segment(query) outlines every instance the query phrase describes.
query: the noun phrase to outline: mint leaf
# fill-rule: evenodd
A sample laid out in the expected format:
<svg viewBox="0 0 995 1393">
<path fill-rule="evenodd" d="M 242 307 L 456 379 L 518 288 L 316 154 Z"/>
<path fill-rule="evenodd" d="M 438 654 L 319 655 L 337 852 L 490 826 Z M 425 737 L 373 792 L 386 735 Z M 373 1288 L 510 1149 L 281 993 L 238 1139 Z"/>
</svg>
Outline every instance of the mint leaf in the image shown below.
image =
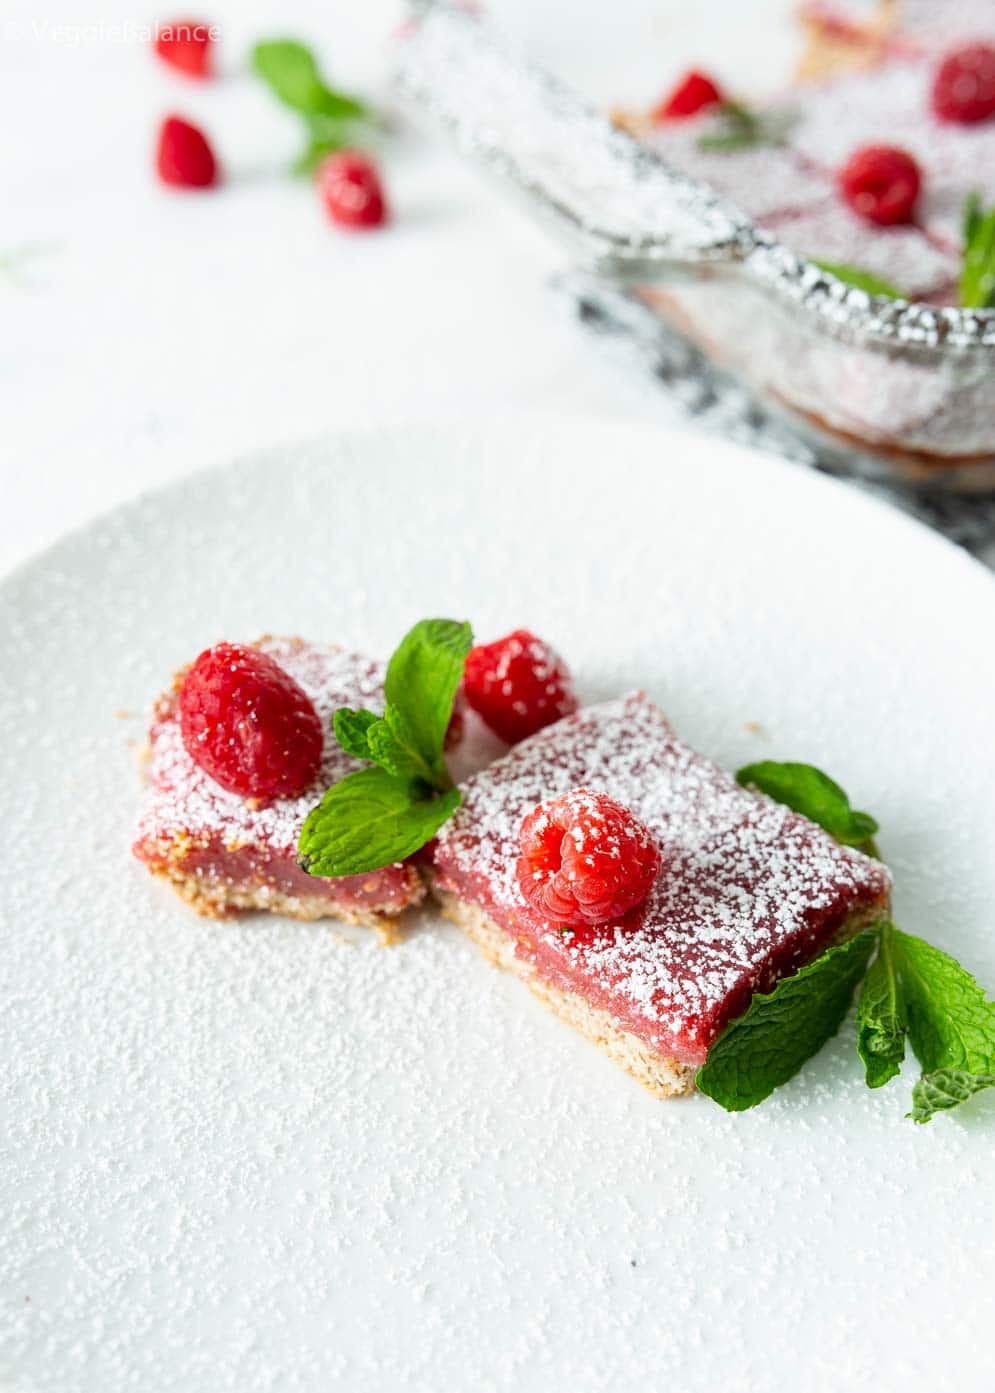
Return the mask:
<svg viewBox="0 0 995 1393">
<path fill-rule="evenodd" d="M 892 933 L 894 957 L 906 1010 L 910 1043 L 923 1069 L 923 1076 L 913 1093 L 913 1117 L 920 1122 L 928 1121 L 937 1107 L 950 1108 L 977 1090 L 991 1085 L 991 1076 L 995 1074 L 995 1002 L 988 1000 L 974 978 L 955 959 L 921 939 L 894 929 Z"/>
<path fill-rule="evenodd" d="M 333 786 L 306 819 L 298 842 L 298 862 L 305 871 L 316 876 L 335 877 L 372 871 L 410 856 L 428 841 L 461 803 L 444 762 L 443 750 L 454 698 L 473 636 L 469 624 L 435 618 L 417 623 L 402 640 L 390 661 L 385 680 L 385 712 L 382 718 L 365 709 L 338 708 L 332 721 L 336 739 L 345 752 L 380 766 L 356 771 Z"/>
<path fill-rule="evenodd" d="M 742 767 L 736 774 L 737 782 L 746 787 L 753 787 L 815 822 L 841 843 L 854 846 L 876 856 L 872 840 L 879 826 L 869 814 L 853 810 L 844 790 L 816 766 L 794 762 L 763 761 Z"/>
<path fill-rule="evenodd" d="M 413 785 L 423 785 L 425 790 L 443 789 L 450 781 L 447 773 L 442 777 L 434 766 L 426 763 L 416 751 L 395 734 L 388 720 L 384 719 L 377 722 L 368 732 L 369 758 L 395 776 L 406 780 Z"/>
<path fill-rule="evenodd" d="M 815 266 L 833 275 L 844 283 L 863 290 L 869 294 L 884 296 L 893 299 L 902 299 L 906 298 L 901 291 L 885 280 L 870 272 L 848 263 L 837 263 L 813 258 L 809 258 Z"/>
<path fill-rule="evenodd" d="M 913 1087 L 911 1118 L 918 1123 L 928 1122 L 936 1111 L 952 1109 L 983 1089 L 995 1086 L 995 1072 L 975 1074 L 953 1069 L 946 1069 L 923 1075 Z"/>
<path fill-rule="evenodd" d="M 369 710 L 343 707 L 336 710 L 333 717 L 333 731 L 338 744 L 347 753 L 359 759 L 372 759 L 368 746 L 367 735 L 370 728 L 382 719 Z"/>
<path fill-rule="evenodd" d="M 278 99 L 301 116 L 307 126 L 307 144 L 293 166 L 294 173 L 308 173 L 314 170 L 325 156 L 351 143 L 351 126 L 355 121 L 372 121 L 373 114 L 367 106 L 355 97 L 329 87 L 323 80 L 316 59 L 309 49 L 295 40 L 279 39 L 258 43 L 252 51 L 252 66 Z"/>
<path fill-rule="evenodd" d="M 838 1030 L 848 1010 L 856 984 L 862 976 L 874 944 L 874 933 L 866 930 L 843 945 L 831 949 L 792 976 L 782 979 L 769 995 L 755 994 L 745 1014 L 733 1021 L 711 1047 L 707 1060 L 696 1076 L 699 1089 L 729 1111 L 745 1110 L 763 1101 L 776 1088 L 788 1081 Z"/>
<path fill-rule="evenodd" d="M 456 690 L 462 676 L 465 660 L 472 643 L 472 631 L 469 624 L 446 619 L 430 619 L 418 622 L 403 639 L 390 660 L 385 682 L 386 707 L 384 720 L 396 744 L 405 747 L 412 759 L 425 771 L 423 777 L 435 787 L 446 788 L 451 784 L 442 755 L 443 747 Z"/>
<path fill-rule="evenodd" d="M 760 116 L 742 103 L 726 102 L 717 108 L 711 121 L 711 129 L 697 139 L 698 148 L 704 151 L 728 152 L 760 145 L 782 144 L 797 117 L 791 112 L 776 112 Z"/>
<path fill-rule="evenodd" d="M 995 206 L 985 210 L 977 193 L 971 193 L 965 201 L 963 215 L 964 248 L 960 284 L 960 302 L 964 308 L 995 308 Z"/>
<path fill-rule="evenodd" d="M 315 56 L 304 45 L 294 40 L 285 39 L 257 42 L 252 53 L 252 63 L 255 70 L 279 100 L 289 107 L 302 113 L 330 117 L 337 120 L 366 118 L 369 114 L 367 107 L 356 98 L 329 88 L 322 79 Z"/>
<path fill-rule="evenodd" d="M 319 805 L 308 814 L 299 839 L 298 862 L 308 874 L 335 877 L 366 873 L 405 859 L 426 843 L 460 804 L 460 794 L 455 788 L 434 798 L 412 799 L 409 785 L 378 768 L 366 768 L 349 775 L 330 788 Z"/>
<path fill-rule="evenodd" d="M 979 229 L 983 214 L 981 195 L 975 190 L 967 194 L 964 200 L 962 208 L 962 240 L 965 246 L 971 243 Z"/>
<path fill-rule="evenodd" d="M 906 1021 L 904 1003 L 893 957 L 890 925 L 886 924 L 880 928 L 878 953 L 864 980 L 857 1008 L 858 1035 L 857 1050 L 865 1066 L 865 1078 L 869 1088 L 881 1087 L 898 1073 L 905 1054 Z"/>
</svg>

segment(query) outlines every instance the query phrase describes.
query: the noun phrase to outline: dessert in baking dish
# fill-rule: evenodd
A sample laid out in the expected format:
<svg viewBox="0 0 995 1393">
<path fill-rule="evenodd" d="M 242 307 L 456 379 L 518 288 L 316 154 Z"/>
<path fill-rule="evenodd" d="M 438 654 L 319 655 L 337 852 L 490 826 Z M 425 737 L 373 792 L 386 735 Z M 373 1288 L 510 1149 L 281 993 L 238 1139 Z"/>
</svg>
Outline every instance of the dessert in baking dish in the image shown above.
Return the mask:
<svg viewBox="0 0 995 1393">
<path fill-rule="evenodd" d="M 328 917 L 387 930 L 403 910 L 423 898 L 423 882 L 410 864 L 393 864 L 366 874 L 333 879 L 311 877 L 297 865 L 298 839 L 306 814 L 326 789 L 362 765 L 339 747 L 331 735 L 332 714 L 339 706 L 383 708 L 384 665 L 331 646 L 268 636 L 248 648 L 223 644 L 205 654 L 156 702 L 149 733 L 148 778 L 133 852 L 152 872 L 163 877 L 201 913 L 217 917 L 241 910 L 268 910 L 307 920 Z M 214 751 L 204 751 L 204 708 L 225 698 L 218 681 L 231 681 L 234 671 L 243 695 L 252 684 L 247 707 Z M 259 728 L 275 719 L 278 739 L 261 750 Z M 248 736 L 255 736 L 251 762 L 244 757 Z M 253 652 L 268 660 L 262 672 L 253 665 Z M 204 676 L 198 691 L 192 690 L 191 673 Z"/>
<path fill-rule="evenodd" d="M 785 807 L 738 785 L 727 773 L 677 739 L 653 702 L 640 693 L 585 709 L 536 734 L 462 785 L 463 804 L 439 832 L 428 858 L 432 889 L 446 914 L 464 929 L 494 962 L 517 972 L 540 998 L 660 1097 L 689 1092 L 713 1042 L 756 992 L 769 991 L 778 980 L 880 917 L 886 910 L 891 880 L 883 864 L 836 842 L 817 826 Z M 524 892 L 520 864 L 522 822 L 547 801 L 580 789 L 595 789 L 626 809 L 657 847 L 660 858 L 645 900 L 602 923 L 590 924 L 572 912 L 572 901 L 547 900 L 545 913 Z"/>
<path fill-rule="evenodd" d="M 639 128 L 642 138 L 670 164 L 708 183 L 791 250 L 814 261 L 856 267 L 886 282 L 906 299 L 956 305 L 962 256 L 962 210 L 967 195 L 976 192 L 983 207 L 995 202 L 995 118 L 960 122 L 939 116 L 932 97 L 938 58 L 908 53 L 874 67 L 797 89 L 786 97 L 751 110 L 746 121 L 729 120 L 727 107 L 714 102 L 681 119 L 646 119 Z M 895 219 L 884 222 L 852 195 L 843 174 L 857 151 L 899 148 L 917 167 L 918 187 Z M 995 48 L 992 52 L 993 113 L 995 117 Z"/>
<path fill-rule="evenodd" d="M 925 480 L 948 468 L 969 486 L 992 480 L 991 308 L 995 302 L 995 14 L 964 11 L 942 37 L 924 9 L 905 5 L 903 24 L 886 44 L 865 45 L 861 65 L 749 109 L 738 105 L 705 73 L 690 74 L 631 129 L 670 165 L 709 186 L 745 212 L 772 244 L 759 243 L 752 261 L 774 283 L 786 266 L 795 288 L 790 295 L 764 295 L 753 278 L 711 267 L 639 286 L 639 296 L 718 362 L 733 369 L 820 437 L 880 458 L 885 471 Z M 796 309 L 801 302 L 819 310 L 819 320 Z M 968 19 L 985 27 L 965 35 Z M 878 299 L 863 299 L 846 285 Z"/>
</svg>

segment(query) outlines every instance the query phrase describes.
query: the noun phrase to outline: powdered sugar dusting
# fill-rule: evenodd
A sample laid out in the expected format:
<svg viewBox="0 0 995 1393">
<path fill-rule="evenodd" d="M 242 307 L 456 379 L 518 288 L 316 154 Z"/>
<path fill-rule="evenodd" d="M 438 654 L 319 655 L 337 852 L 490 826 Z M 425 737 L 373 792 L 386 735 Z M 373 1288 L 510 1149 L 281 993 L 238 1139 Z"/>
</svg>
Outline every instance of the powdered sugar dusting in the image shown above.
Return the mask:
<svg viewBox="0 0 995 1393">
<path fill-rule="evenodd" d="M 580 712 L 541 733 L 463 785 L 463 805 L 440 833 L 434 860 L 445 881 L 456 888 L 476 885 L 479 898 L 513 933 L 523 929 L 536 939 L 545 971 L 561 973 L 569 983 L 595 989 L 625 1021 L 649 1024 L 654 1042 L 673 1041 L 683 1057 L 701 1058 L 732 1004 L 753 989 L 769 987 L 777 969 L 811 956 L 821 926 L 880 901 L 891 885 L 884 866 L 844 847 L 785 807 L 740 788 L 730 776 L 675 737 L 652 702 L 639 693 Z M 567 934 L 538 916 L 522 895 L 516 872 L 522 819 L 539 803 L 583 786 L 605 793 L 629 809 L 657 840 L 664 863 L 645 904 L 618 923 Z"/>
<path fill-rule="evenodd" d="M 366 707 L 382 714 L 384 665 L 328 645 L 306 643 L 293 639 L 267 637 L 259 643 L 301 686 L 313 701 L 325 733 L 321 769 L 313 784 L 295 799 L 279 799 L 262 808 L 223 788 L 195 763 L 184 746 L 172 696 L 162 699 L 153 717 L 150 733 L 151 757 L 148 769 L 149 784 L 139 818 L 138 839 L 161 840 L 219 838 L 229 848 L 257 844 L 292 855 L 305 817 L 326 789 L 362 764 L 344 752 L 334 739 L 331 721 L 339 706 Z"/>
</svg>

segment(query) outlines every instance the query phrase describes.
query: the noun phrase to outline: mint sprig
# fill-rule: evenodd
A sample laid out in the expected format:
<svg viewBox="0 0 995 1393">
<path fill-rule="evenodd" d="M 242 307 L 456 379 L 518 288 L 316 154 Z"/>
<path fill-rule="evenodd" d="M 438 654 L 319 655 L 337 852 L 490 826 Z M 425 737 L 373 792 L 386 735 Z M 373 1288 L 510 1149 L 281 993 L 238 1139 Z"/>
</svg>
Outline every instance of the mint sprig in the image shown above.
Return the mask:
<svg viewBox="0 0 995 1393">
<path fill-rule="evenodd" d="M 307 144 L 294 166 L 295 172 L 304 173 L 312 171 L 324 156 L 352 142 L 355 123 L 372 121 L 373 113 L 365 103 L 356 97 L 328 86 L 321 75 L 317 60 L 307 47 L 294 39 L 275 39 L 257 43 L 252 52 L 252 66 L 278 100 L 301 116 L 306 126 Z"/>
<path fill-rule="evenodd" d="M 470 624 L 444 619 L 420 620 L 403 639 L 390 660 L 385 681 L 385 709 L 382 718 L 372 711 L 340 708 L 333 717 L 334 736 L 345 752 L 379 766 L 355 771 L 331 787 L 305 820 L 298 843 L 298 862 L 307 873 L 328 878 L 371 872 L 405 859 L 427 843 L 459 805 L 460 799 L 445 765 L 443 749 L 455 695 L 472 641 Z"/>
<path fill-rule="evenodd" d="M 842 945 L 829 950 L 791 976 L 781 980 L 770 994 L 755 994 L 745 1014 L 734 1020 L 711 1046 L 706 1062 L 697 1073 L 698 1088 L 729 1111 L 742 1111 L 758 1104 L 791 1078 L 837 1032 L 845 1016 L 874 947 L 874 935 L 867 930 Z"/>
<path fill-rule="evenodd" d="M 965 200 L 963 211 L 963 256 L 959 290 L 961 305 L 966 308 L 995 308 L 995 205 L 984 210 L 979 193 L 973 191 Z"/>
<path fill-rule="evenodd" d="M 838 263 L 815 258 L 809 258 L 816 267 L 831 274 L 846 284 L 862 290 L 869 294 L 882 296 L 892 299 L 905 299 L 903 292 L 884 279 L 871 272 L 849 263 Z"/>
<path fill-rule="evenodd" d="M 737 102 L 725 102 L 715 109 L 710 122 L 710 129 L 698 138 L 697 145 L 702 151 L 724 153 L 757 146 L 782 144 L 796 119 L 795 113 L 779 112 L 760 115 L 744 104 Z"/>
<path fill-rule="evenodd" d="M 950 955 L 884 921 L 779 982 L 770 995 L 755 995 L 746 1013 L 731 1023 L 715 1043 L 698 1075 L 699 1087 L 730 1111 L 753 1106 L 791 1076 L 839 1028 L 860 977 L 864 979 L 857 1010 L 857 1047 L 869 1088 L 879 1088 L 900 1072 L 907 1039 L 924 1072 L 913 1088 L 911 1117 L 920 1124 L 995 1085 L 995 1001 L 988 1000 L 974 978 Z M 814 766 L 769 761 L 743 767 L 736 775 L 740 784 L 758 789 L 818 823 L 838 840 L 877 856 L 873 838 L 878 823 L 868 814 L 854 811 L 842 788 Z M 868 970 L 867 963 L 876 944 L 877 954 Z"/>
<path fill-rule="evenodd" d="M 842 844 L 856 847 L 876 856 L 873 838 L 879 825 L 869 814 L 852 809 L 848 796 L 838 784 L 816 766 L 797 762 L 762 761 L 742 767 L 736 773 L 737 783 L 756 789 L 816 823 Z"/>
</svg>

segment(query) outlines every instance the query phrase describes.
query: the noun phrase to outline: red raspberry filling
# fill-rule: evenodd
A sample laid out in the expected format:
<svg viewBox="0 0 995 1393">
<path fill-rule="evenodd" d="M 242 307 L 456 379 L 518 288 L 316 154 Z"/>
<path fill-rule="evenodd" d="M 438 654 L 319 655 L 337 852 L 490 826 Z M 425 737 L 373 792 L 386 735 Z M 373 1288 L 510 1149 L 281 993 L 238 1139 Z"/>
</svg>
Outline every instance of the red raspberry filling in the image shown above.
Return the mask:
<svg viewBox="0 0 995 1393">
<path fill-rule="evenodd" d="M 859 149 L 852 154 L 838 175 L 839 187 L 844 200 L 857 215 L 872 223 L 885 226 L 906 223 L 911 220 L 921 185 L 920 169 L 914 159 L 904 151 L 891 146 L 867 146 Z"/>
<path fill-rule="evenodd" d="M 660 102 L 653 115 L 655 122 L 686 119 L 709 107 L 723 103 L 726 99 L 718 85 L 706 74 L 696 70 L 690 70 L 682 77 L 672 91 Z"/>
<path fill-rule="evenodd" d="M 298 796 L 319 773 L 323 744 L 322 725 L 313 704 L 301 686 L 269 655 L 258 649 L 230 643 L 221 643 L 201 653 L 184 678 L 178 702 L 182 743 L 196 764 L 223 788 L 242 796 L 264 801 Z"/>
<path fill-rule="evenodd" d="M 202 21 L 190 18 L 173 20 L 156 26 L 155 49 L 158 56 L 169 65 L 191 77 L 202 79 L 210 76 L 212 51 L 211 27 Z"/>
<path fill-rule="evenodd" d="M 377 167 L 369 157 L 358 151 L 341 151 L 327 157 L 318 168 L 316 177 L 321 196 L 330 219 L 340 226 L 353 229 L 368 229 L 382 225 L 388 217 L 387 205 Z"/>
<path fill-rule="evenodd" d="M 942 120 L 964 124 L 971 124 L 985 120 L 995 114 L 995 47 L 983 42 L 962 47 L 948 54 L 941 64 L 935 76 L 931 97 L 934 112 Z"/>
<path fill-rule="evenodd" d="M 660 853 L 649 831 L 629 810 L 607 796 L 582 788 L 540 805 L 524 818 L 520 832 L 521 854 L 516 864 L 516 876 L 523 896 L 536 912 L 559 925 L 581 928 L 606 923 L 620 917 L 645 900 L 660 869 Z"/>
<path fill-rule="evenodd" d="M 217 181 L 218 171 L 214 154 L 204 134 L 198 128 L 178 117 L 172 116 L 165 119 L 160 130 L 156 156 L 157 171 L 162 181 L 168 185 L 179 187 L 198 188 L 209 187 Z"/>
<path fill-rule="evenodd" d="M 464 672 L 463 687 L 466 701 L 501 739 L 514 744 L 578 709 L 568 668 L 550 646 L 526 629 L 519 629 L 492 643 L 474 647 L 467 656 Z"/>
</svg>

